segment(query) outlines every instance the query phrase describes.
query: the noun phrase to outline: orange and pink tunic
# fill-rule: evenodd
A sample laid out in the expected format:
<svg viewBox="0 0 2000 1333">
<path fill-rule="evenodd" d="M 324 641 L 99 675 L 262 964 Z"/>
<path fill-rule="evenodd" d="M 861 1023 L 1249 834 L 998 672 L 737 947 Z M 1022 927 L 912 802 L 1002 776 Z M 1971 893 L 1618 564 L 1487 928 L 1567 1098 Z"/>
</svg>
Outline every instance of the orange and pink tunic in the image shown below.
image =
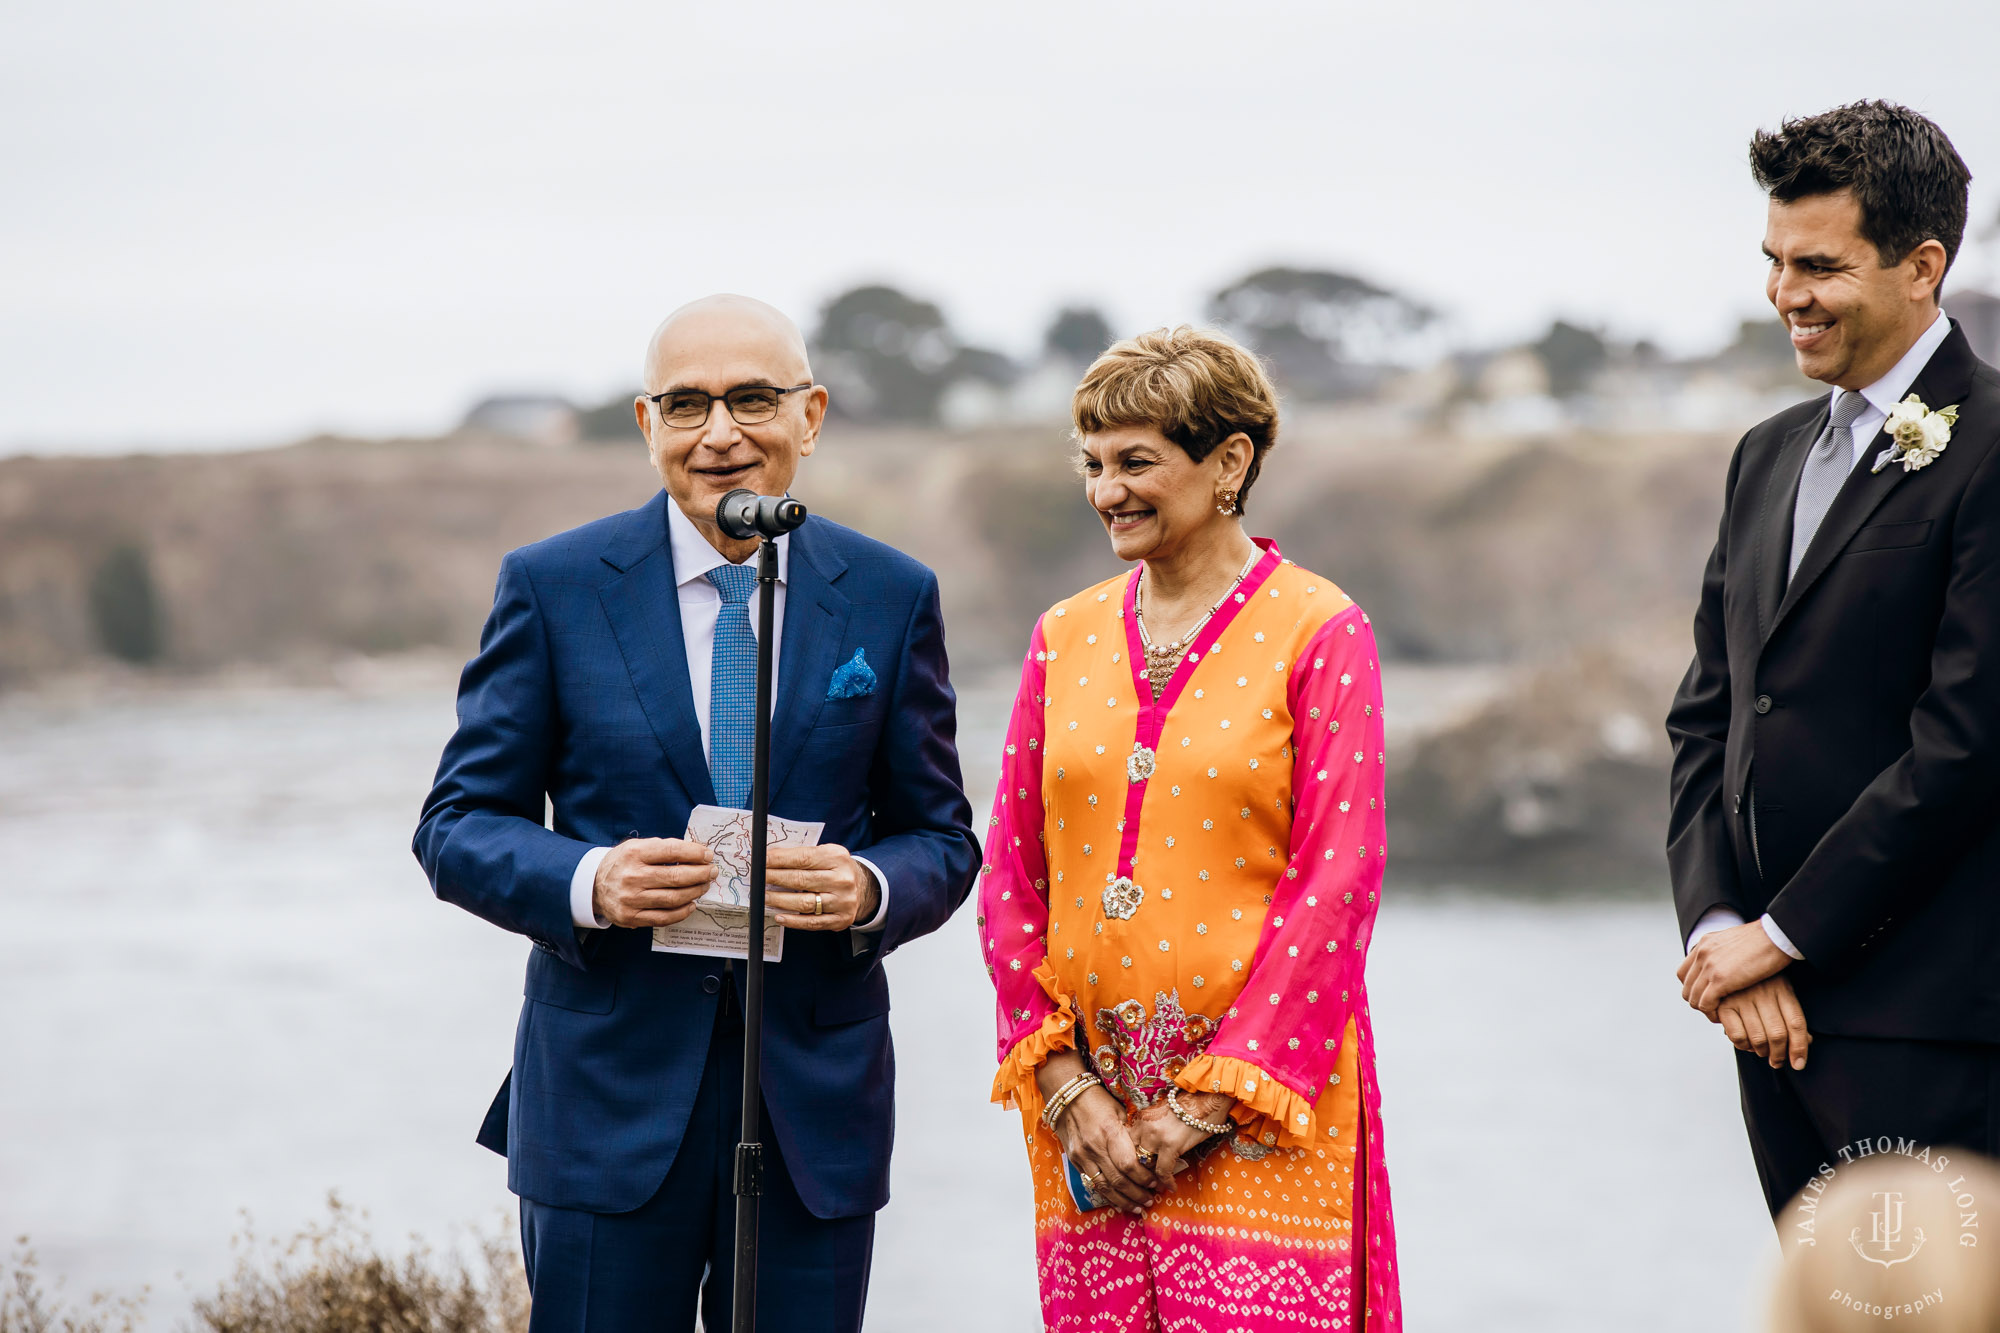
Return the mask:
<svg viewBox="0 0 2000 1333">
<path fill-rule="evenodd" d="M 1010 724 L 979 890 L 981 951 L 997 990 L 999 1067 L 993 1097 L 1020 1108 L 1036 1190 L 1038 1266 L 1045 1327 L 1052 1330 L 1395 1333 L 1402 1321 L 1364 969 L 1386 860 L 1381 672 L 1367 615 L 1332 583 L 1294 565 L 1261 538 L 1262 556 L 1194 639 L 1166 689 L 1154 700 L 1135 614 L 1138 569 L 1050 608 L 1035 627 Z M 1053 1050 L 1081 1049 L 1132 1111 L 1161 1101 L 1171 1085 L 1236 1097 L 1236 1136 L 1178 1178 L 1143 1218 L 1073 1206 L 1057 1139 L 1041 1126 L 1036 1070 Z"/>
</svg>

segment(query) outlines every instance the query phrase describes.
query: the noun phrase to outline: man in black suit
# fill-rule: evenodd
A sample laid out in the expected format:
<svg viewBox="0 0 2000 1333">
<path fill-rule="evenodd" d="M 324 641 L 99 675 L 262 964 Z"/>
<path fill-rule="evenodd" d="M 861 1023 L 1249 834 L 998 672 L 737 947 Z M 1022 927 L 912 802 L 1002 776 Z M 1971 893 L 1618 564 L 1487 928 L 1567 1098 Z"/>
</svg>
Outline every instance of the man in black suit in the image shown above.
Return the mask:
<svg viewBox="0 0 2000 1333">
<path fill-rule="evenodd" d="M 1690 949 L 1679 970 L 1685 999 L 1721 1025 L 1737 1048 L 1742 1104 L 1763 1188 L 1774 1217 L 1820 1168 L 1866 1137 L 2000 1151 L 2000 477 L 2000 373 L 1979 361 L 1939 307 L 1940 286 L 1964 236 L 1969 171 L 1938 126 L 1908 109 L 1873 101 L 1842 107 L 1753 137 L 1752 170 L 1769 197 L 1767 295 L 1788 327 L 1801 371 L 1835 391 L 1769 419 L 1744 435 L 1729 466 L 1720 534 L 1703 578 L 1693 660 L 1667 719 L 1674 750 L 1668 851 L 1680 929 Z"/>
</svg>

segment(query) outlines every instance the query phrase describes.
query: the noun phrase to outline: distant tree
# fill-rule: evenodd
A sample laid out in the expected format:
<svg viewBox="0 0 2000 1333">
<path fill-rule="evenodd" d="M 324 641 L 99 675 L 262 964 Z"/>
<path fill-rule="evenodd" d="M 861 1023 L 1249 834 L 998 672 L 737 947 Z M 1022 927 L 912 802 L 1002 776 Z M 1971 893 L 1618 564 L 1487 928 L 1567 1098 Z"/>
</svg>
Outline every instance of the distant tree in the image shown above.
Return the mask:
<svg viewBox="0 0 2000 1333">
<path fill-rule="evenodd" d="M 1741 320 L 1735 337 L 1718 355 L 1722 358 L 1747 366 L 1765 369 L 1796 367 L 1796 354 L 1792 347 L 1789 332 L 1782 321 L 1768 317 Z"/>
<path fill-rule="evenodd" d="M 1587 388 L 1591 380 L 1610 360 L 1610 349 L 1603 337 L 1595 331 L 1557 320 L 1543 337 L 1530 348 L 1542 362 L 1548 377 L 1551 394 L 1558 398 L 1572 397 Z"/>
<path fill-rule="evenodd" d="M 100 644 L 115 657 L 140 665 L 157 662 L 165 654 L 163 615 L 146 550 L 130 543 L 113 547 L 92 575 L 89 587 L 89 604 Z"/>
<path fill-rule="evenodd" d="M 1709 366 L 1744 382 L 1772 390 L 1818 390 L 1799 370 L 1786 325 L 1773 315 L 1760 318 L 1741 320 L 1735 338 L 1707 361 Z"/>
<path fill-rule="evenodd" d="M 938 419 L 939 401 L 954 377 L 954 367 L 961 347 L 939 307 L 885 285 L 866 285 L 838 295 L 824 307 L 813 341 L 816 375 L 830 388 L 834 412 L 865 419 L 931 424 Z"/>
<path fill-rule="evenodd" d="M 1002 352 L 980 347 L 961 347 L 955 354 L 949 368 L 948 379 L 953 382 L 972 379 L 1003 388 L 1014 383 L 1020 377 L 1020 367 Z"/>
<path fill-rule="evenodd" d="M 1111 344 L 1114 338 L 1111 326 L 1099 310 L 1088 307 L 1065 307 L 1057 313 L 1044 335 L 1044 355 L 1080 366 L 1088 365 Z"/>
<path fill-rule="evenodd" d="M 1243 339 L 1268 360 L 1281 384 L 1299 398 L 1329 400 L 1364 392 L 1377 377 L 1377 369 L 1398 341 L 1434 323 L 1436 312 L 1410 298 L 1348 273 L 1274 266 L 1256 271 L 1216 293 L 1209 303 L 1208 317 Z"/>
</svg>

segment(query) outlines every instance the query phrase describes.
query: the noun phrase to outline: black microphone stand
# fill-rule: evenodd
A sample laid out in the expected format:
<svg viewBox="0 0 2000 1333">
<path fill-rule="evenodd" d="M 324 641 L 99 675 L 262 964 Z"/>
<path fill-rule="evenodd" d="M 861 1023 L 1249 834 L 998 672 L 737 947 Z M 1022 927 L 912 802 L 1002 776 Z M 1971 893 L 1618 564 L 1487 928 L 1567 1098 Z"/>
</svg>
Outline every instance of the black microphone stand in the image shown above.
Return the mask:
<svg viewBox="0 0 2000 1333">
<path fill-rule="evenodd" d="M 777 578 L 777 548 L 774 538 L 765 535 L 758 550 L 759 619 L 753 759 L 750 892 L 744 1011 L 743 1079 L 740 1140 L 736 1152 L 733 1189 L 737 1198 L 733 1314 L 734 1333 L 755 1333 L 758 1236 L 763 1168 L 761 1133 L 761 1035 L 764 992 L 764 954 L 770 729 L 773 665 L 774 592 Z"/>
<path fill-rule="evenodd" d="M 733 1333 L 755 1333 L 759 1222 L 763 1175 L 763 1146 L 761 1142 L 761 1036 L 764 993 L 764 953 L 771 705 L 773 690 L 774 593 L 777 580 L 777 536 L 796 528 L 806 517 L 805 506 L 788 498 L 761 497 L 741 488 L 726 495 L 717 507 L 717 524 L 732 538 L 762 537 L 757 556 L 759 594 L 751 814 L 751 862 L 744 1005 L 743 1074 L 740 1138 L 735 1155 L 733 1188 L 737 1201 L 733 1285 Z"/>
</svg>

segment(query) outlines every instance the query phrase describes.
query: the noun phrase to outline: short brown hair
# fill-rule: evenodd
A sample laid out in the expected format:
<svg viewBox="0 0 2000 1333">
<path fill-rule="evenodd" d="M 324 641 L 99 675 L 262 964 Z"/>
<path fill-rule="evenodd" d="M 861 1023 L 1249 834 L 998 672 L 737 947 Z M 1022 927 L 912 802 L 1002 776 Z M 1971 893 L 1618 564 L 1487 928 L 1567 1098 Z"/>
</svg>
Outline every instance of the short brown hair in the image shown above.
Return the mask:
<svg viewBox="0 0 2000 1333">
<path fill-rule="evenodd" d="M 1861 210 L 1861 235 L 1875 247 L 1885 268 L 1899 265 L 1926 240 L 1937 239 L 1947 254 L 1947 271 L 1960 249 L 1967 220 L 1970 171 L 1937 124 L 1909 108 L 1877 100 L 1852 103 L 1812 116 L 1785 121 L 1777 132 L 1757 131 L 1750 145 L 1751 168 L 1757 182 L 1771 198 L 1783 204 L 1812 196 L 1851 190 Z"/>
<path fill-rule="evenodd" d="M 1239 432 L 1249 437 L 1254 455 L 1238 492 L 1239 510 L 1260 472 L 1262 461 L 1277 439 L 1278 397 L 1269 375 L 1253 353 L 1219 331 L 1182 326 L 1154 330 L 1113 344 L 1087 369 L 1072 398 L 1072 416 L 1078 438 L 1113 427 L 1154 427 L 1199 463 L 1227 438 Z"/>
</svg>

